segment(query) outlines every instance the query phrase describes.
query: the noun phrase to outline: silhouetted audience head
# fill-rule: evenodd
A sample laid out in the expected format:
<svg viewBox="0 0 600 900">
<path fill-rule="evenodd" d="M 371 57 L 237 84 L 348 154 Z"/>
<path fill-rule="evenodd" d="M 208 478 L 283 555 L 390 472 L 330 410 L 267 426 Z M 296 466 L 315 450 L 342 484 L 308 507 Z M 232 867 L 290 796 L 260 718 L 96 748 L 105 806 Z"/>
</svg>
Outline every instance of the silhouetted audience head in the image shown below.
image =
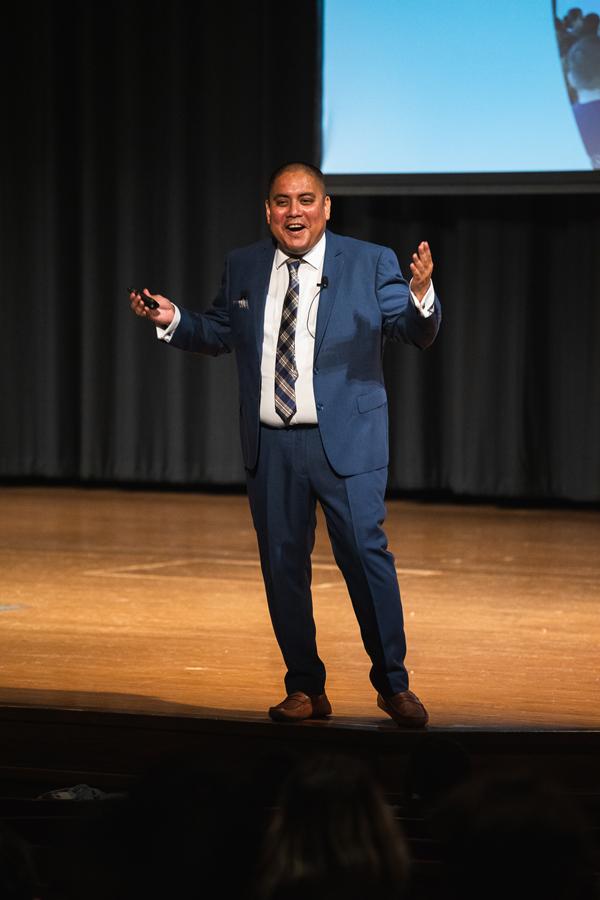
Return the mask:
<svg viewBox="0 0 600 900">
<path fill-rule="evenodd" d="M 32 853 L 30 845 L 20 836 L 0 822 L 0 900 L 32 900 L 39 895 L 39 886 Z"/>
<path fill-rule="evenodd" d="M 264 900 L 290 900 L 301 897 L 313 900 L 344 898 L 391 898 L 401 896 L 408 877 L 409 856 L 405 840 L 373 775 L 361 760 L 339 755 L 323 755 L 312 757 L 294 769 L 284 784 L 266 836 L 258 881 L 258 896 Z"/>
<path fill-rule="evenodd" d="M 594 852 L 590 837 L 590 828 L 579 808 L 558 787 L 531 774 L 481 776 L 452 792 L 437 817 L 437 836 L 440 840 L 444 874 L 442 879 L 448 898 L 499 900 L 534 900 L 588 900 L 594 896 Z"/>
</svg>

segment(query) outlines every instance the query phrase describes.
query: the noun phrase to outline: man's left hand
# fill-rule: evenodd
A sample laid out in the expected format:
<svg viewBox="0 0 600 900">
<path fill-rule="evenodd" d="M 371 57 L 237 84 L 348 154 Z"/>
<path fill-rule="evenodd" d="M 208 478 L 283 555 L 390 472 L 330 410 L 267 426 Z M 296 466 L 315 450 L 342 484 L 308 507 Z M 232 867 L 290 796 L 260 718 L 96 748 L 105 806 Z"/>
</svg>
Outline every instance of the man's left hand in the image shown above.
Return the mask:
<svg viewBox="0 0 600 900">
<path fill-rule="evenodd" d="M 431 283 L 431 276 L 433 269 L 433 263 L 429 245 L 424 241 L 419 244 L 417 252 L 413 254 L 413 260 L 410 264 L 412 275 L 410 286 L 411 289 L 419 301 L 423 299 Z"/>
</svg>

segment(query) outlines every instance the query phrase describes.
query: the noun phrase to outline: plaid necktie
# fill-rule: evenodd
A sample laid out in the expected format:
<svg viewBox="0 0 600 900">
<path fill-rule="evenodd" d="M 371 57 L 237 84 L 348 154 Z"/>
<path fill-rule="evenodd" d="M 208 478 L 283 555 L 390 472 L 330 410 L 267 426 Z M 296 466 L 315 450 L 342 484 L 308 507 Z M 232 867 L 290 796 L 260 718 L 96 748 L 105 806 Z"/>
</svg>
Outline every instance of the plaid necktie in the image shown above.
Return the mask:
<svg viewBox="0 0 600 900">
<path fill-rule="evenodd" d="M 298 271 L 300 260 L 290 260 L 286 261 L 289 272 L 289 285 L 284 301 L 276 352 L 275 375 L 275 410 L 287 426 L 296 412 L 295 385 L 298 375 L 295 359 L 295 338 L 296 322 L 299 294 L 299 284 Z"/>
</svg>

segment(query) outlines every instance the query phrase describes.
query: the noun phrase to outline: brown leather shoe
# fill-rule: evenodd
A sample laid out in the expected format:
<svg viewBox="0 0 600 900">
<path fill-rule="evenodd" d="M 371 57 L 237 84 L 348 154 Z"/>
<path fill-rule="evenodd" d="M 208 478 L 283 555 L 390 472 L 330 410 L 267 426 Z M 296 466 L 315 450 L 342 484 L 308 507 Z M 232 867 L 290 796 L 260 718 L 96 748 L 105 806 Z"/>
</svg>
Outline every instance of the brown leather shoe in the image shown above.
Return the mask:
<svg viewBox="0 0 600 900">
<path fill-rule="evenodd" d="M 417 696 L 410 690 L 406 690 L 395 694 L 388 698 L 384 698 L 380 693 L 377 697 L 377 706 L 384 711 L 401 727 L 418 728 L 425 727 L 429 718 L 428 714 L 424 706 Z"/>
<path fill-rule="evenodd" d="M 309 695 L 298 691 L 290 694 L 279 704 L 269 709 L 269 716 L 275 721 L 297 721 L 322 718 L 330 716 L 332 709 L 326 694 L 316 695 Z"/>
</svg>

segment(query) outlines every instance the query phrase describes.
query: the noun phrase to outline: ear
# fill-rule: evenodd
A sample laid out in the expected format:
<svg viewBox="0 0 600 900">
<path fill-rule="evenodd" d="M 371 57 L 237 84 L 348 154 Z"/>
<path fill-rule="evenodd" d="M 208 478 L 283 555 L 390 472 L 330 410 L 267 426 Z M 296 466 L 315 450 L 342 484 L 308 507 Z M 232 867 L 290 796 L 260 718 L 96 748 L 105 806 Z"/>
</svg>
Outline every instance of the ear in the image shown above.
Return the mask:
<svg viewBox="0 0 600 900">
<path fill-rule="evenodd" d="M 324 208 L 326 222 L 330 219 L 331 209 L 331 199 L 329 195 L 326 195 L 324 199 Z"/>
<path fill-rule="evenodd" d="M 267 224 L 270 225 L 271 217 L 271 212 L 270 210 L 269 199 L 265 200 L 265 211 Z"/>
</svg>

